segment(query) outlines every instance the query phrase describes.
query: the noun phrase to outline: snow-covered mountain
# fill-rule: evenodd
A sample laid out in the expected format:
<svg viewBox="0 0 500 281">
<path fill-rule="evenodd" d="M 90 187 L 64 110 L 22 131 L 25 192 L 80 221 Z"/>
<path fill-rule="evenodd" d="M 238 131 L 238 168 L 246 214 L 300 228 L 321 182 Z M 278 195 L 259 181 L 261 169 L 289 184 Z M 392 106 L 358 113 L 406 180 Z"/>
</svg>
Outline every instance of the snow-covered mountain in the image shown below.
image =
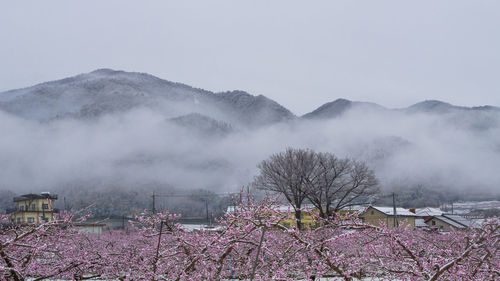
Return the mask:
<svg viewBox="0 0 500 281">
<path fill-rule="evenodd" d="M 170 118 L 195 112 L 239 126 L 254 127 L 290 120 L 296 118 L 291 112 L 272 100 L 261 95 L 254 96 L 242 91 L 216 93 L 160 79 L 148 74 L 102 69 L 60 80 L 44 83 L 27 88 L 0 93 L 0 110 L 28 119 L 44 121 L 63 118 L 91 119 L 115 112 L 122 112 L 141 107 L 155 110 Z"/>
<path fill-rule="evenodd" d="M 126 72 L 107 69 L 100 69 L 92 72 L 45 83 L 22 89 L 13 90 L 0 93 L 0 110 L 29 120 L 47 121 L 66 118 L 83 119 L 93 119 L 109 114 L 123 112 L 139 108 L 147 108 L 163 114 L 169 119 L 193 113 L 197 113 L 237 127 L 253 128 L 298 119 L 293 113 L 278 103 L 262 95 L 255 96 L 243 91 L 231 91 L 215 93 L 183 84 L 167 81 L 145 73 Z M 474 128 L 487 128 L 496 124 L 496 120 L 500 112 L 500 108 L 492 106 L 470 107 L 456 106 L 436 100 L 427 100 L 402 109 L 389 109 L 374 103 L 353 101 L 341 98 L 324 104 L 300 118 L 309 120 L 337 118 L 353 110 L 368 112 L 383 112 L 396 111 L 408 114 L 438 114 L 445 115 L 453 122 L 465 123 Z"/>
<path fill-rule="evenodd" d="M 345 99 L 338 99 L 334 101 L 326 103 L 321 106 L 313 111 L 302 116 L 302 118 L 309 119 L 324 119 L 335 118 L 340 116 L 348 111 L 352 109 L 359 109 L 377 111 L 383 111 L 387 109 L 377 104 L 368 102 L 360 102 L 352 101 Z"/>
<path fill-rule="evenodd" d="M 474 107 L 456 106 L 445 102 L 434 100 L 428 100 L 414 104 L 406 108 L 396 109 L 389 109 L 374 103 L 368 102 L 360 102 L 343 99 L 338 99 L 334 101 L 324 104 L 315 110 L 300 117 L 309 120 L 317 120 L 338 118 L 352 111 L 366 115 L 373 114 L 392 114 L 393 117 L 399 118 L 405 115 L 414 115 L 433 116 L 437 117 L 439 122 L 447 124 L 451 127 L 463 128 L 476 131 L 486 130 L 500 126 L 500 108 L 493 106 L 480 106 Z"/>
<path fill-rule="evenodd" d="M 496 112 L 496 113 L 500 112 L 500 108 L 493 106 L 481 106 L 473 107 L 457 106 L 444 102 L 436 100 L 427 100 L 415 104 L 405 109 L 406 112 L 413 113 L 427 113 L 442 114 L 454 112 Z"/>
</svg>

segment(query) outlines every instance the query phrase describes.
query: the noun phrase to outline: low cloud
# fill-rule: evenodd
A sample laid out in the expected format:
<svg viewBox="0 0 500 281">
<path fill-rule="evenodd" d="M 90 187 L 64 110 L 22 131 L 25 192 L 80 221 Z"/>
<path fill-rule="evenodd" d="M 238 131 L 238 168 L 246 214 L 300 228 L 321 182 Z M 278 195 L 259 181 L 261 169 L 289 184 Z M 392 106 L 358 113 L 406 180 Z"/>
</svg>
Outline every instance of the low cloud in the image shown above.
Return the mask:
<svg viewBox="0 0 500 281">
<path fill-rule="evenodd" d="M 121 113 L 114 113 L 90 120 L 63 119 L 49 122 L 30 121 L 0 112 L 0 129 L 3 133 L 0 143 L 0 188 L 19 192 L 47 190 L 63 187 L 73 182 L 99 182 L 101 186 L 119 185 L 132 187 L 152 183 L 183 189 L 193 189 L 206 188 L 217 192 L 237 190 L 251 181 L 257 172 L 257 163 L 275 153 L 283 150 L 287 147 L 304 148 L 331 152 L 341 157 L 351 157 L 367 161 L 376 172 L 384 190 L 405 186 L 422 185 L 432 188 L 443 188 L 456 190 L 461 192 L 476 191 L 498 194 L 500 175 L 497 170 L 500 165 L 500 130 L 498 126 L 491 126 L 486 129 L 472 129 L 466 122 L 450 123 L 455 116 L 427 114 L 408 114 L 396 111 L 380 112 L 364 112 L 353 109 L 337 119 L 324 120 L 293 121 L 255 129 L 236 129 L 231 133 L 215 137 L 204 135 L 170 121 L 160 112 L 149 109 L 136 109 Z"/>
</svg>

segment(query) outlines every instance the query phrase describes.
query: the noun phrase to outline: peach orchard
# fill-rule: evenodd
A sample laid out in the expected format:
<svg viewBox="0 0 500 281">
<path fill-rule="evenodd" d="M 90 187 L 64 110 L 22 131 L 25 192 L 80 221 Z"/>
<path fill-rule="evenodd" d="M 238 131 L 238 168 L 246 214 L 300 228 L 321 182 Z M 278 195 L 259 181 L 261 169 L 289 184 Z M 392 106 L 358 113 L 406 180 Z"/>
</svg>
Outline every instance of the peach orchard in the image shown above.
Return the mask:
<svg viewBox="0 0 500 281">
<path fill-rule="evenodd" d="M 61 214 L 57 221 L 37 225 L 15 226 L 4 224 L 0 237 L 0 278 L 4 280 L 82 280 L 94 278 L 100 280 L 314 280 L 324 277 L 333 277 L 341 280 L 500 280 L 500 222 L 498 218 L 487 220 L 482 228 L 446 233 L 418 230 L 407 227 L 392 229 L 363 224 L 355 214 L 337 215 L 327 218 L 317 217 L 319 228 L 301 230 L 283 227 L 280 222 L 291 214 L 277 211 L 276 198 L 268 198 L 259 202 L 243 202 L 234 213 L 229 213 L 219 220 L 219 231 L 201 231 L 187 232 L 176 220 L 180 217 L 168 212 L 153 214 L 147 212 L 137 216 L 138 223 L 129 231 L 112 231 L 99 235 L 78 232 L 72 226 L 77 216 L 70 213 Z"/>
</svg>

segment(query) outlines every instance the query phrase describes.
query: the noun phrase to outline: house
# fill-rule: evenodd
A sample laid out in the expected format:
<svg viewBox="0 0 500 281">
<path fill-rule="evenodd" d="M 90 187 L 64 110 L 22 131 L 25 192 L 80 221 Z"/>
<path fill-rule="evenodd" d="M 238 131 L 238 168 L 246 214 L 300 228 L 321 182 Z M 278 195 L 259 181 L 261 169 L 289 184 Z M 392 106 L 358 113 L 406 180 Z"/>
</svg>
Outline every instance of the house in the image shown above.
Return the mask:
<svg viewBox="0 0 500 281">
<path fill-rule="evenodd" d="M 16 209 L 10 213 L 10 219 L 11 223 L 18 224 L 25 224 L 36 223 L 49 222 L 53 221 L 58 210 L 54 209 L 54 201 L 57 200 L 57 195 L 52 195 L 48 192 L 44 192 L 40 194 L 26 194 L 18 197 L 14 197 L 13 201 L 16 203 Z"/>
<path fill-rule="evenodd" d="M 411 212 L 415 213 L 417 217 L 415 219 L 415 227 L 421 229 L 429 229 L 429 225 L 425 221 L 434 216 L 439 216 L 443 214 L 443 210 L 442 212 L 439 208 L 425 207 L 424 208 L 410 209 L 410 213 Z"/>
<path fill-rule="evenodd" d="M 360 213 L 360 217 L 365 223 L 380 226 L 384 224 L 391 228 L 395 228 L 395 217 L 398 225 L 409 225 L 415 228 L 415 219 L 417 218 L 416 214 L 407 209 L 401 208 L 396 208 L 396 214 L 394 214 L 394 207 L 390 207 L 368 206 L 364 211 Z"/>
<path fill-rule="evenodd" d="M 319 214 L 319 210 L 311 204 L 304 204 L 301 208 L 300 217 L 301 215 L 301 222 L 304 228 L 310 228 L 317 227 L 317 219 L 314 218 Z M 279 205 L 279 211 L 283 213 L 290 212 L 289 216 L 281 222 L 281 226 L 282 225 L 286 227 L 296 226 L 295 216 L 295 212 L 294 208 L 290 205 Z"/>
<path fill-rule="evenodd" d="M 317 222 L 314 216 L 319 213 L 317 209 L 311 204 L 304 204 L 301 208 L 301 222 L 304 228 L 309 228 L 317 226 Z M 279 223 L 286 227 L 291 227 L 296 225 L 295 216 L 295 210 L 291 205 L 287 205 L 277 205 L 276 210 L 283 214 L 288 213 L 290 214 Z M 233 213 L 238 210 L 238 206 L 228 206 L 226 212 L 229 213 Z"/>
<path fill-rule="evenodd" d="M 469 219 L 462 216 L 451 214 L 443 214 L 441 215 L 436 215 L 428 218 L 425 222 L 430 228 L 440 231 L 447 232 L 451 231 L 452 228 L 457 230 L 470 228 L 471 227 L 481 227 L 482 219 L 475 220 Z"/>
</svg>

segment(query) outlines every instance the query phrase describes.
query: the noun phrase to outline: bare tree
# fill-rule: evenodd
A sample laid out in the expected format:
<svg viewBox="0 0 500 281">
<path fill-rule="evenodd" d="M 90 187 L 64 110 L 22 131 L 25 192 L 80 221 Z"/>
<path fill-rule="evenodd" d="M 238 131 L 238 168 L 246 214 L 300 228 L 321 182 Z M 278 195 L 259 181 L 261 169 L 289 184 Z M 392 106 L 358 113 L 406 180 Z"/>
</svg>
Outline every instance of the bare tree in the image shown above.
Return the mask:
<svg viewBox="0 0 500 281">
<path fill-rule="evenodd" d="M 334 199 L 327 204 L 332 205 L 330 209 L 331 211 L 336 212 L 344 208 L 355 204 L 366 203 L 370 201 L 373 197 L 375 195 L 379 193 L 378 182 L 373 171 L 363 162 L 352 160 L 347 160 L 349 164 L 349 172 L 346 174 L 345 179 L 342 183 L 341 188 L 337 189 L 334 193 L 329 195 L 329 198 Z"/>
<path fill-rule="evenodd" d="M 307 197 L 310 201 L 319 211 L 321 217 L 332 214 L 331 206 L 332 204 L 349 183 L 347 177 L 351 171 L 351 162 L 347 159 L 340 159 L 330 153 L 315 153 L 315 167 L 314 176 L 308 179 L 309 191 Z"/>
<path fill-rule="evenodd" d="M 340 159 L 330 153 L 317 153 L 311 150 L 297 149 L 288 148 L 285 152 L 274 154 L 268 159 L 261 162 L 258 166 L 260 173 L 255 179 L 254 184 L 257 188 L 283 194 L 294 209 L 298 227 L 301 228 L 301 212 L 303 203 L 308 200 L 318 209 L 322 218 L 331 215 L 348 206 L 368 202 L 373 196 L 379 192 L 378 183 L 373 171 L 363 162 L 347 159 Z"/>
<path fill-rule="evenodd" d="M 302 229 L 301 218 L 301 209 L 304 201 L 310 191 L 308 183 L 314 175 L 315 169 L 315 152 L 308 149 L 295 149 L 289 148 L 284 152 L 278 153 L 273 155 L 268 159 L 261 162 L 258 166 L 260 173 L 255 179 L 254 184 L 259 189 L 271 191 L 283 194 L 284 196 L 292 206 L 294 210 L 298 228 Z"/>
</svg>

